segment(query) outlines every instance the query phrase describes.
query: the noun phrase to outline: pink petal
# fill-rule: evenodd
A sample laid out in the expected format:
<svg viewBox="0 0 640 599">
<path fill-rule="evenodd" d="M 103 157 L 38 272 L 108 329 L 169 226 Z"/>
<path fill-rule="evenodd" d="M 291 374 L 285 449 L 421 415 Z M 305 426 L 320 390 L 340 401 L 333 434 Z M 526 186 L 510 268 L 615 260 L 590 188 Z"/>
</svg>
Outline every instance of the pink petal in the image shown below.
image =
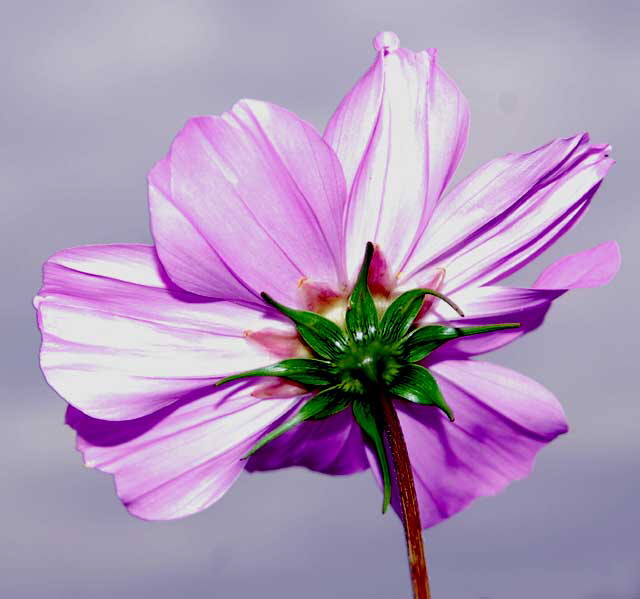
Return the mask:
<svg viewBox="0 0 640 599">
<path fill-rule="evenodd" d="M 354 273 L 359 266 L 366 241 L 373 241 L 379 244 L 395 272 L 401 268 L 407 253 L 422 233 L 435 206 L 461 158 L 467 139 L 469 115 L 467 103 L 455 84 L 436 63 L 436 50 L 416 53 L 406 49 L 395 49 L 379 45 L 380 50 L 374 63 L 343 100 L 327 126 L 325 138 L 335 150 L 342 164 L 350 192 L 347 213 L 347 263 L 349 272 Z"/>
<path fill-rule="evenodd" d="M 553 301 L 565 293 L 565 290 L 549 290 L 487 286 L 478 288 L 474 287 L 466 288 L 455 294 L 455 300 L 465 313 L 465 318 L 451 317 L 452 311 L 440 301 L 421 324 L 445 324 L 456 327 L 466 327 L 505 323 L 521 323 L 519 328 L 458 339 L 447 343 L 428 357 L 430 362 L 456 357 L 460 358 L 471 355 L 476 355 L 492 351 L 511 342 L 541 325 Z"/>
<path fill-rule="evenodd" d="M 150 173 L 150 204 L 152 227 L 160 258 L 172 279 L 185 289 L 208 297 L 229 297 L 225 287 L 228 273 L 255 296 L 264 290 L 286 304 L 300 304 L 296 286 L 304 277 L 339 289 L 344 282 L 342 215 L 346 194 L 342 169 L 332 150 L 312 127 L 289 112 L 272 104 L 245 100 L 220 117 L 209 116 L 190 119 L 175 139 L 169 156 L 170 184 L 163 180 L 165 167 L 160 165 Z"/>
<path fill-rule="evenodd" d="M 494 283 L 516 271 L 538 255 L 573 226 L 586 208 L 613 161 L 608 157 L 609 147 L 589 145 L 587 134 L 552 142 L 531 153 L 519 155 L 511 154 L 483 166 L 456 186 L 441 202 L 434 213 L 427 232 L 418 245 L 406 269 L 408 280 L 435 268 L 445 268 L 447 273 L 444 291 L 450 293 L 471 284 L 478 285 Z"/>
<path fill-rule="evenodd" d="M 454 411 L 456 421 L 452 424 L 435 408 L 397 401 L 396 405 L 411 459 L 423 528 L 430 527 L 462 510 L 476 498 L 498 494 L 512 481 L 524 478 L 531 472 L 536 453 L 568 428 L 561 406 L 552 394 L 538 383 L 518 373 L 496 365 L 468 360 L 451 360 L 432 366 L 432 370 L 447 401 Z M 397 497 L 392 501 L 399 514 Z M 373 460 L 372 466 L 377 473 L 377 466 Z"/>
<path fill-rule="evenodd" d="M 610 282 L 620 268 L 621 260 L 620 249 L 616 241 L 608 241 L 588 250 L 567 256 L 555 262 L 544 270 L 534 284 L 534 288 L 545 289 L 564 289 L 580 287 L 585 288 L 601 286 Z"/>
<path fill-rule="evenodd" d="M 44 285 L 35 301 L 42 337 L 41 366 L 49 384 L 72 405 L 92 416 L 104 419 L 130 419 L 148 414 L 187 395 L 195 389 L 208 386 L 219 377 L 273 362 L 273 357 L 259 344 L 249 343 L 244 334 L 245 330 L 269 328 L 284 331 L 292 330 L 290 326 L 269 317 L 251 306 L 225 301 L 208 301 L 181 290 L 167 279 L 151 247 L 131 245 L 75 247 L 56 254 L 44 266 Z"/>
<path fill-rule="evenodd" d="M 271 441 L 252 456 L 247 465 L 248 471 L 259 471 L 276 469 L 294 466 L 302 466 L 312 470 L 334 475 L 352 474 L 368 468 L 361 432 L 354 420 L 350 408 L 323 421 L 306 421 L 283 435 Z"/>
<path fill-rule="evenodd" d="M 203 510 L 221 497 L 241 473 L 245 463 L 242 459 L 265 430 L 295 405 L 299 398 L 256 399 L 248 390 L 235 386 L 235 390 L 204 390 L 150 415 L 134 420 L 114 422 L 94 419 L 69 406 L 66 422 L 78 432 L 77 447 L 83 455 L 86 465 L 114 475 L 117 493 L 129 511 L 140 518 L 152 520 L 165 520 L 183 517 Z"/>
<path fill-rule="evenodd" d="M 256 301 L 256 296 L 221 259 L 194 227 L 171 202 L 170 154 L 155 165 L 148 176 L 148 192 L 150 207 L 155 217 L 151 219 L 151 226 L 156 245 L 156 250 L 164 264 L 172 264 L 174 269 L 181 274 L 179 280 L 182 287 L 207 296 L 223 299 Z M 207 261 L 194 261 L 193 256 L 208 255 Z M 188 244 L 183 243 L 185 239 L 189 240 Z"/>
<path fill-rule="evenodd" d="M 535 329 L 541 325 L 552 302 L 564 294 L 568 289 L 592 287 L 606 284 L 614 277 L 620 266 L 620 251 L 617 242 L 609 241 L 590 249 L 564 257 L 547 268 L 538 278 L 532 289 L 513 288 L 496 286 L 466 287 L 455 294 L 455 300 L 465 313 L 465 318 L 451 318 L 452 311 L 441 302 L 436 304 L 421 324 L 445 323 L 452 326 L 461 327 L 513 322 L 522 323 L 520 328 L 459 339 L 448 343 L 428 358 L 430 362 L 454 357 L 458 358 L 492 351 Z"/>
</svg>

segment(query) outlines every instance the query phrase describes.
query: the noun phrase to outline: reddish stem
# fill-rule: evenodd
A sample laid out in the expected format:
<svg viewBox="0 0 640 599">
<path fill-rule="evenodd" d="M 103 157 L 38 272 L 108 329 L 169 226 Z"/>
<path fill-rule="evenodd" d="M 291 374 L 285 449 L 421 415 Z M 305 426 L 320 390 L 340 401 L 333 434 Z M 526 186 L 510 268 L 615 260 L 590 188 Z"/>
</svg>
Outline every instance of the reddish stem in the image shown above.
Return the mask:
<svg viewBox="0 0 640 599">
<path fill-rule="evenodd" d="M 385 431 L 391 452 L 403 515 L 402 519 L 404 527 L 409 565 L 412 583 L 414 599 L 431 599 L 431 595 L 424 549 L 418 503 L 409 455 L 396 410 L 389 398 L 382 397 L 382 409 Z"/>
</svg>

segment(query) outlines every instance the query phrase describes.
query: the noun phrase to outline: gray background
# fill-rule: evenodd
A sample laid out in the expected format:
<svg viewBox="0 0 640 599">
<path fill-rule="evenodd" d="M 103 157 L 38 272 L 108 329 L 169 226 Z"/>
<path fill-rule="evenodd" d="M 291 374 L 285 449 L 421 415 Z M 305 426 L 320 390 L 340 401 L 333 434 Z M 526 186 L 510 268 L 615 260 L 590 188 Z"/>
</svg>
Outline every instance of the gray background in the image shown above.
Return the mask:
<svg viewBox="0 0 640 599">
<path fill-rule="evenodd" d="M 237 2 L 4 2 L 0 35 L 1 90 L 0 199 L 3 291 L 0 300 L 3 411 L 0 419 L 1 489 L 0 596 L 9 598 L 248 597 L 406 597 L 409 590 L 400 521 L 379 515 L 380 498 L 369 473 L 336 479 L 296 469 L 243 477 L 221 501 L 200 515 L 172 523 L 146 523 L 130 517 L 116 499 L 110 476 L 82 468 L 71 431 L 62 426 L 64 403 L 44 382 L 37 367 L 38 335 L 30 302 L 40 283 L 40 264 L 57 249 L 86 243 L 149 242 L 145 176 L 189 115 L 222 112 L 241 96 L 267 99 L 285 106 L 322 128 L 339 100 L 374 57 L 370 39 L 380 29 L 395 29 L 407 48 L 440 47 L 440 61 L 462 88 L 472 107 L 471 143 L 459 174 L 507 151 L 526 151 L 552 138 L 589 129 L 595 141 L 611 141 L 618 161 L 581 224 L 515 280 L 527 284 L 552 259 L 615 237 L 623 247 L 623 271 L 607 289 L 576 291 L 558 302 L 543 329 L 490 358 L 526 373 L 553 389 L 565 406 L 573 431 L 543 451 L 532 476 L 496 498 L 486 499 L 425 534 L 435 599 L 628 599 L 640 597 L 638 492 L 639 404 L 635 384 L 638 313 L 638 155 L 640 91 L 639 2 L 398 2 L 382 1 Z"/>
</svg>

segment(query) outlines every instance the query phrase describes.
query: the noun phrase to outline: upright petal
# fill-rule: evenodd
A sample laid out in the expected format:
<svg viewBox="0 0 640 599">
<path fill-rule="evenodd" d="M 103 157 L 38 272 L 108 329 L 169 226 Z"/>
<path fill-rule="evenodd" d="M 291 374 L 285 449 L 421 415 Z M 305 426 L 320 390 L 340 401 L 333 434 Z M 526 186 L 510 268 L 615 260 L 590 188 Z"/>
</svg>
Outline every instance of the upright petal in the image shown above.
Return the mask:
<svg viewBox="0 0 640 599">
<path fill-rule="evenodd" d="M 430 527 L 460 511 L 478 497 L 494 495 L 503 490 L 510 482 L 526 477 L 531 471 L 535 457 L 539 450 L 568 429 L 561 406 L 550 392 L 534 381 L 516 372 L 492 364 L 468 360 L 452 360 L 433 365 L 431 369 L 447 401 L 457 417 L 452 424 L 438 409 L 397 401 L 396 405 L 411 460 L 423 527 Z M 396 496 L 392 501 L 398 514 L 400 509 Z M 371 467 L 378 471 L 373 461 Z"/>
<path fill-rule="evenodd" d="M 589 145 L 587 134 L 571 138 L 557 140 L 530 153 L 518 155 L 511 154 L 483 166 L 455 187 L 439 204 L 425 233 L 407 265 L 405 281 L 409 281 L 434 268 L 445 268 L 447 273 L 444 289 L 449 294 L 468 285 L 493 284 L 519 269 L 538 255 L 573 226 L 586 209 L 606 173 L 613 163 L 607 146 Z"/>
<path fill-rule="evenodd" d="M 171 201 L 171 179 L 170 164 L 171 152 L 155 165 L 148 176 L 148 193 L 150 208 L 153 216 L 151 224 L 157 251 L 165 264 L 171 264 L 174 271 L 180 274 L 173 278 L 180 283 L 182 287 L 205 296 L 223 299 L 257 301 L 256 295 L 220 257 L 209 244 L 207 240 L 199 234 L 197 229 L 176 207 Z M 206 261 L 194 260 L 194 256 L 209 256 Z"/>
<path fill-rule="evenodd" d="M 114 475 L 117 493 L 129 511 L 140 518 L 152 520 L 165 520 L 183 517 L 202 510 L 220 498 L 241 473 L 245 463 L 241 459 L 267 428 L 290 410 L 300 400 L 296 398 L 279 398 L 261 399 L 253 397 L 246 388 L 236 386 L 232 389 L 208 390 L 181 400 L 153 414 L 134 420 L 114 422 L 94 419 L 69 406 L 66 421 L 77 433 L 77 448 L 83 455 L 86 465 Z"/>
<path fill-rule="evenodd" d="M 252 456 L 247 465 L 247 470 L 252 471 L 270 470 L 294 466 L 300 466 L 331 475 L 353 474 L 369 467 L 360 430 L 353 418 L 351 409 L 347 409 L 327 419 L 319 421 L 306 421 L 279 437 L 271 441 Z"/>
<path fill-rule="evenodd" d="M 344 179 L 340 165 L 332 150 L 310 125 L 283 109 L 267 103 L 244 100 L 220 117 L 209 116 L 190 119 L 174 141 L 168 158 L 170 179 L 168 189 L 160 179 L 164 169 L 159 166 L 150 173 L 150 205 L 152 229 L 160 257 L 169 275 L 177 284 L 194 293 L 210 297 L 220 297 L 221 280 L 229 273 L 255 296 L 264 291 L 287 304 L 300 304 L 296 286 L 304 279 L 326 283 L 337 290 L 344 284 L 342 213 L 346 195 Z"/>
<path fill-rule="evenodd" d="M 406 255 L 422 233 L 434 208 L 460 160 L 467 140 L 469 115 L 466 101 L 455 84 L 437 64 L 435 50 L 416 53 L 389 43 L 381 44 L 376 41 L 378 52 L 375 62 L 343 100 L 327 126 L 325 138 L 335 150 L 343 166 L 349 191 L 349 198 L 346 215 L 347 261 L 349 274 L 355 273 L 366 242 L 372 240 L 380 245 L 395 272 L 401 269 Z"/>
<path fill-rule="evenodd" d="M 228 374 L 264 365 L 274 359 L 260 345 L 248 342 L 245 331 L 268 328 L 290 332 L 290 325 L 268 317 L 270 312 L 234 302 L 207 300 L 184 291 L 171 283 L 162 269 L 152 247 L 131 245 L 77 247 L 55 254 L 45 265 L 43 286 L 35 300 L 42 337 L 41 366 L 49 384 L 72 405 L 94 417 L 105 419 L 127 419 L 140 417 L 178 400 Z"/>
</svg>

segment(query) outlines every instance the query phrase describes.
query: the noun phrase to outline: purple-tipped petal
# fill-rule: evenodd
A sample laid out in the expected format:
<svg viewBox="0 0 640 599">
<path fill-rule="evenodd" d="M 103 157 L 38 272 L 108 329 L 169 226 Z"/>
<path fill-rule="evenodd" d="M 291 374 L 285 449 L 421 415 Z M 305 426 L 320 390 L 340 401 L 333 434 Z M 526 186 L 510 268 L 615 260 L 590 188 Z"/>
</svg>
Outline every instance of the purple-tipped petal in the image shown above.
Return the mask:
<svg viewBox="0 0 640 599">
<path fill-rule="evenodd" d="M 169 157 L 169 186 L 163 178 L 167 169 L 160 165 L 150 173 L 150 205 L 152 229 L 160 258 L 170 277 L 180 286 L 194 293 L 215 298 L 226 291 L 227 272 L 255 296 L 264 291 L 287 305 L 300 304 L 296 286 L 305 278 L 340 289 L 345 279 L 344 271 L 342 215 L 346 194 L 344 179 L 340 165 L 332 150 L 312 127 L 288 111 L 268 103 L 244 100 L 220 117 L 209 116 L 190 119 L 174 141 Z"/>
<path fill-rule="evenodd" d="M 437 408 L 395 401 L 412 464 L 423 528 L 430 527 L 460 511 L 478 497 L 498 494 L 511 482 L 526 477 L 532 469 L 535 457 L 539 450 L 568 429 L 561 405 L 549 391 L 528 377 L 496 365 L 468 360 L 450 360 L 430 367 L 457 419 L 452 424 Z M 392 503 L 399 514 L 399 505 L 395 496 Z M 377 473 L 377 466 L 374 460 L 371 468 Z"/>
<path fill-rule="evenodd" d="M 483 166 L 456 186 L 440 203 L 434 213 L 427 232 L 420 241 L 406 268 L 408 282 L 435 268 L 445 268 L 447 273 L 443 291 L 449 294 L 468 285 L 493 284 L 524 266 L 572 227 L 585 210 L 606 173 L 613 163 L 607 146 L 593 146 L 588 143 L 587 135 L 552 142 L 528 154 L 511 154 Z"/>
<path fill-rule="evenodd" d="M 86 465 L 114 475 L 118 495 L 132 515 L 151 520 L 167 520 L 183 517 L 205 509 L 225 493 L 243 470 L 245 462 L 241 460 L 267 428 L 297 404 L 299 398 L 280 398 L 260 399 L 252 396 L 249 390 L 237 386 L 233 389 L 204 390 L 148 416 L 128 421 L 107 421 L 94 419 L 70 406 L 67 412 L 67 422 L 77 433 L 77 448 L 83 455 Z"/>
<path fill-rule="evenodd" d="M 283 435 L 269 442 L 250 458 L 246 468 L 250 471 L 261 471 L 296 466 L 300 466 L 328 474 L 335 475 L 351 474 L 368 468 L 369 466 L 364 450 L 361 432 L 354 420 L 351 409 L 347 409 L 323 421 L 305 421 Z"/>
<path fill-rule="evenodd" d="M 540 289 L 560 289 L 597 287 L 609 283 L 620 268 L 621 258 L 619 245 L 614 241 L 607 241 L 591 249 L 564 257 L 555 262 L 544 270 L 534 283 L 534 287 Z"/>
<path fill-rule="evenodd" d="M 182 290 L 169 281 L 151 247 L 132 245 L 74 247 L 56 254 L 45 264 L 43 286 L 35 300 L 42 337 L 41 366 L 49 384 L 72 405 L 94 417 L 111 420 L 136 418 L 150 413 L 187 395 L 195 389 L 206 387 L 220 377 L 261 366 L 274 360 L 260 344 L 248 343 L 245 330 L 268 328 L 285 332 L 292 330 L 288 324 L 270 318 L 254 307 L 226 301 L 208 301 Z"/>
<path fill-rule="evenodd" d="M 386 40 L 376 38 L 378 55 L 374 63 L 343 100 L 331 119 L 325 132 L 325 138 L 335 150 L 342 164 L 350 192 L 346 218 L 348 272 L 353 275 L 357 270 L 366 241 L 373 241 L 380 244 L 395 273 L 400 269 L 407 253 L 422 232 L 438 200 L 461 158 L 467 139 L 469 116 L 467 102 L 455 84 L 436 63 L 436 50 L 416 53 L 409 50 L 396 48 L 397 39 L 388 33 Z"/>
</svg>

